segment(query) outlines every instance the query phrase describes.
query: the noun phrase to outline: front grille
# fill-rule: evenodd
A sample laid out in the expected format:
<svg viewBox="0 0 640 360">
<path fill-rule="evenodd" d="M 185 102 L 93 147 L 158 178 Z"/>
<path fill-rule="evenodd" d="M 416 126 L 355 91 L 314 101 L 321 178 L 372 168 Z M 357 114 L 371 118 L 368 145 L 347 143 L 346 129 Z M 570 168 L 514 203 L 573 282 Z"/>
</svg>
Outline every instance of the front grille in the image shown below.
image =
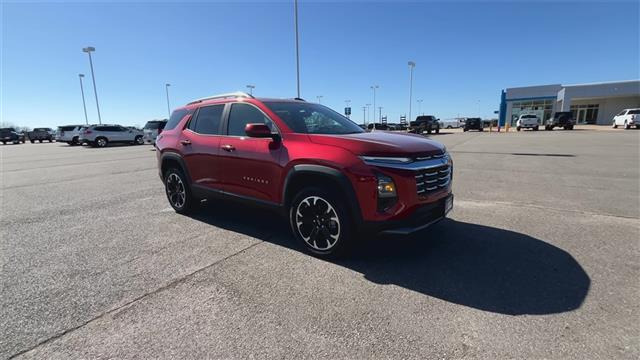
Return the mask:
<svg viewBox="0 0 640 360">
<path fill-rule="evenodd" d="M 444 188 L 449 184 L 451 177 L 451 169 L 449 164 L 438 166 L 418 171 L 414 178 L 416 179 L 417 195 L 423 196 L 435 192 Z"/>
</svg>

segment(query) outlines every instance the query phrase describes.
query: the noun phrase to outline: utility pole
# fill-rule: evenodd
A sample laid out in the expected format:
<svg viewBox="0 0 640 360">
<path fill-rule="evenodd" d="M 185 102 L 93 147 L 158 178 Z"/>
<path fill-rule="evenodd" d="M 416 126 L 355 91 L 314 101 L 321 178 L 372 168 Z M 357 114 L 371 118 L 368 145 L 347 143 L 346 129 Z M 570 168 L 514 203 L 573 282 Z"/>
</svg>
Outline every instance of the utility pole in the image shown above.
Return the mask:
<svg viewBox="0 0 640 360">
<path fill-rule="evenodd" d="M 382 107 L 378 107 L 379 111 L 379 121 L 377 122 L 382 123 L 382 118 L 381 113 Z"/>
<path fill-rule="evenodd" d="M 83 83 L 82 79 L 83 79 L 85 75 L 83 74 L 79 74 L 79 77 L 81 90 L 83 105 L 85 120 L 85 121 L 88 126 L 88 119 L 86 107 L 84 92 L 83 87 Z"/>
<path fill-rule="evenodd" d="M 412 84 L 413 74 L 413 70 L 416 64 L 412 61 L 409 61 L 408 64 L 410 72 L 410 77 L 409 106 L 409 117 L 408 121 L 412 121 L 412 115 L 411 111 L 412 103 Z"/>
<path fill-rule="evenodd" d="M 296 53 L 296 67 L 297 89 L 297 98 L 301 98 L 300 91 L 300 75 L 299 52 L 299 44 L 298 21 L 298 1 L 294 0 L 295 23 L 295 31 Z"/>
<path fill-rule="evenodd" d="M 167 105 L 168 115 L 170 119 L 171 114 L 169 98 L 168 88 L 172 85 L 168 83 L 166 83 L 165 85 L 166 95 Z"/>
<path fill-rule="evenodd" d="M 96 102 L 99 124 L 103 124 L 101 122 L 101 116 L 99 107 L 97 91 L 96 87 L 94 69 L 93 69 L 91 53 L 95 51 L 95 47 L 86 47 L 82 49 L 82 51 L 88 54 L 92 76 L 94 91 Z"/>
<path fill-rule="evenodd" d="M 375 118 L 376 100 L 376 89 L 380 88 L 379 87 L 378 85 L 373 85 L 370 87 L 373 91 L 373 122 L 375 122 Z"/>
<path fill-rule="evenodd" d="M 366 128 L 366 111 L 367 107 L 365 106 L 362 107 L 363 111 L 363 123 L 365 126 Z"/>
<path fill-rule="evenodd" d="M 344 107 L 349 108 L 350 106 L 351 100 L 345 100 L 345 104 L 346 106 Z M 346 117 L 350 119 L 350 115 L 346 115 Z"/>
</svg>

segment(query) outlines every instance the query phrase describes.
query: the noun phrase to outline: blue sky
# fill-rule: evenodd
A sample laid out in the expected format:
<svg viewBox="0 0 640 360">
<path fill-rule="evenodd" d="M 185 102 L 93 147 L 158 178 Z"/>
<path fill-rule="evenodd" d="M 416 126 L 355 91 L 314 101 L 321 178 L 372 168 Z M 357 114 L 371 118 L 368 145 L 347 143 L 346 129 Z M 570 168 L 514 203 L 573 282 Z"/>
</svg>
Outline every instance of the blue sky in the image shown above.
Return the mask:
<svg viewBox="0 0 640 360">
<path fill-rule="evenodd" d="M 414 115 L 417 111 L 416 99 L 423 99 L 422 111 L 443 118 L 459 116 L 491 116 L 498 107 L 500 90 L 506 87 L 556 83 L 566 84 L 639 78 L 639 2 L 447 2 L 299 2 L 302 98 L 315 101 L 318 94 L 323 96 L 322 103 L 342 112 L 347 98 L 351 100 L 355 121 L 362 122 L 362 105 L 373 102 L 370 85 L 379 84 L 376 103 L 393 122 L 408 111 L 408 59 L 417 63 L 414 73 Z M 164 83 L 169 82 L 172 108 L 206 95 L 245 89 L 245 84 L 256 84 L 255 95 L 274 97 L 295 97 L 295 59 L 292 2 L 203 2 L 186 4 L 175 2 L 102 3 L 84 2 L 3 2 L 2 7 L 1 121 L 29 127 L 85 123 L 77 73 L 85 73 L 85 92 L 90 122 L 98 122 L 87 55 L 80 50 L 87 45 L 97 47 L 93 57 L 103 122 L 142 125 L 149 119 L 167 117 Z"/>
</svg>

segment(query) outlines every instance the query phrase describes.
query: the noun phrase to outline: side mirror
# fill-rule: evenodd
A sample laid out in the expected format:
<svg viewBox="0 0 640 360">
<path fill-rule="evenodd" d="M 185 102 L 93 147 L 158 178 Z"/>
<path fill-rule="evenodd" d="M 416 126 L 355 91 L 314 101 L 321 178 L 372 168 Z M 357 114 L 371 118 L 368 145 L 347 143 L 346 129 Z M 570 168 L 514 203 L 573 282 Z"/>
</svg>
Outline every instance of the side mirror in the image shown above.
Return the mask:
<svg viewBox="0 0 640 360">
<path fill-rule="evenodd" d="M 258 123 L 250 123 L 245 126 L 245 132 L 249 137 L 258 138 L 273 138 L 275 141 L 279 137 L 278 134 L 272 133 L 270 129 L 267 125 Z"/>
</svg>

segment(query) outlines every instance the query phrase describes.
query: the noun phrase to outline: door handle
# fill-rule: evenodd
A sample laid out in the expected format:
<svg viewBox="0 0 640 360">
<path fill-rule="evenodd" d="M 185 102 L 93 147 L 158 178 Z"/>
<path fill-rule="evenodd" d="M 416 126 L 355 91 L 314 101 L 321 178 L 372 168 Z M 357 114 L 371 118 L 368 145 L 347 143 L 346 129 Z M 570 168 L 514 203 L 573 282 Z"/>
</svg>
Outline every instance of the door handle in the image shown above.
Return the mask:
<svg viewBox="0 0 640 360">
<path fill-rule="evenodd" d="M 235 147 L 232 145 L 226 144 L 228 145 L 222 145 L 221 148 L 226 151 L 231 152 L 235 151 Z"/>
<path fill-rule="evenodd" d="M 179 142 L 183 145 L 191 145 L 191 141 L 187 139 L 183 140 L 182 140 Z"/>
</svg>

